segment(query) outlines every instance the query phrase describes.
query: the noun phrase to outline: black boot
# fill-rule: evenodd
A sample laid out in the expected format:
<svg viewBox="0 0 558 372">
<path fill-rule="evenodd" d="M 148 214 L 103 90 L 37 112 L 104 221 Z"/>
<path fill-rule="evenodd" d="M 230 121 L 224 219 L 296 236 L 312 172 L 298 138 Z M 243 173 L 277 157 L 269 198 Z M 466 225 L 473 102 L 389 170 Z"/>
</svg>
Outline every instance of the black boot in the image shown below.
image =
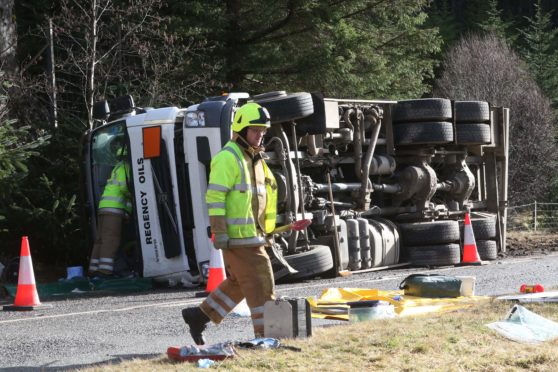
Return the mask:
<svg viewBox="0 0 558 372">
<path fill-rule="evenodd" d="M 190 308 L 186 308 L 182 310 L 182 316 L 185 322 L 189 327 L 190 333 L 192 338 L 197 345 L 205 345 L 205 340 L 203 335 L 203 331 L 205 331 L 207 324 L 210 320 L 204 312 L 198 307 L 192 307 Z"/>
</svg>

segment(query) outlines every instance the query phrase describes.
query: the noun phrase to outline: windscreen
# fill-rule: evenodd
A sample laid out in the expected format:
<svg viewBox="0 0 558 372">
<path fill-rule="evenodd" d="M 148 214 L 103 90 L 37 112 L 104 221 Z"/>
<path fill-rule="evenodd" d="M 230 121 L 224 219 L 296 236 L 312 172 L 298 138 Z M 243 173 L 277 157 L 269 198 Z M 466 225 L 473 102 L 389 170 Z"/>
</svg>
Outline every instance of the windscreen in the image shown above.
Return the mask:
<svg viewBox="0 0 558 372">
<path fill-rule="evenodd" d="M 91 142 L 91 157 L 93 193 L 93 203 L 96 209 L 105 185 L 111 174 L 112 169 L 122 156 L 126 154 L 125 148 L 127 141 L 125 141 L 125 121 L 121 121 L 100 128 L 93 134 Z"/>
</svg>

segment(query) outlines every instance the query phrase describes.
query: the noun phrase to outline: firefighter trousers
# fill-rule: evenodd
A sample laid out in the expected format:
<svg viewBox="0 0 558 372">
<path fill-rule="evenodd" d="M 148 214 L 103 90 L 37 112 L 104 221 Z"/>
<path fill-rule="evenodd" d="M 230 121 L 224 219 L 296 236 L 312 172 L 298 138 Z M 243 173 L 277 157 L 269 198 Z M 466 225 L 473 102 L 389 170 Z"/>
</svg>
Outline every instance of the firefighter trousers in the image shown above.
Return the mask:
<svg viewBox="0 0 558 372">
<path fill-rule="evenodd" d="M 215 323 L 220 323 L 225 316 L 240 302 L 245 298 L 250 310 L 255 336 L 262 337 L 264 332 L 264 302 L 275 299 L 274 278 L 270 260 L 263 245 L 258 247 L 245 247 L 231 248 L 223 250 L 223 256 L 228 276 L 207 298 L 200 306 L 201 310 Z"/>
<path fill-rule="evenodd" d="M 107 212 L 99 212 L 97 220 L 97 230 L 96 237 L 92 251 L 89 269 L 89 273 L 98 272 L 106 274 L 112 274 L 114 267 L 114 260 L 121 241 L 121 237 L 122 223 L 124 218 L 124 214 L 118 214 Z"/>
</svg>

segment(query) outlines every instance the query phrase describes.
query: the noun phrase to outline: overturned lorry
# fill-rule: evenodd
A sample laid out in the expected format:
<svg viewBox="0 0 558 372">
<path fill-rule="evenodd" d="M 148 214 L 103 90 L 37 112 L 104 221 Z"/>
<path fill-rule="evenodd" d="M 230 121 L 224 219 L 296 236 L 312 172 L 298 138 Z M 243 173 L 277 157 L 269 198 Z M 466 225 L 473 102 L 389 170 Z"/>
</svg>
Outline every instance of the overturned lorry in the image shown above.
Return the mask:
<svg viewBox="0 0 558 372">
<path fill-rule="evenodd" d="M 484 260 L 496 259 L 498 252 L 505 250 L 509 110 L 478 101 L 453 101 L 437 98 L 397 101 L 384 101 L 324 98 L 318 94 L 277 91 L 251 96 L 245 93 L 236 93 L 210 98 L 186 108 L 169 107 L 153 109 L 137 108 L 129 96 L 95 103 L 94 116 L 100 125 L 83 136 L 83 159 L 85 212 L 91 238 L 95 237 L 97 207 L 105 184 L 123 146 L 130 169 L 127 182 L 133 198 L 133 215 L 126 226 L 114 270 L 121 273 L 133 272 L 166 284 L 192 286 L 206 281 L 212 245 L 205 195 L 212 158 L 230 138 L 233 113 L 244 102 L 254 101 L 267 108 L 271 116 L 272 126 L 264 140 L 269 165 L 278 183 L 277 226 L 287 225 L 297 220 L 311 219 L 313 224 L 301 231 L 285 231 L 274 234 L 272 246 L 268 247 L 276 279 L 302 279 L 314 276 L 333 276 L 341 272 L 373 270 L 407 264 L 422 266 L 445 266 L 460 263 L 464 214 L 469 211 L 480 257 Z"/>
</svg>

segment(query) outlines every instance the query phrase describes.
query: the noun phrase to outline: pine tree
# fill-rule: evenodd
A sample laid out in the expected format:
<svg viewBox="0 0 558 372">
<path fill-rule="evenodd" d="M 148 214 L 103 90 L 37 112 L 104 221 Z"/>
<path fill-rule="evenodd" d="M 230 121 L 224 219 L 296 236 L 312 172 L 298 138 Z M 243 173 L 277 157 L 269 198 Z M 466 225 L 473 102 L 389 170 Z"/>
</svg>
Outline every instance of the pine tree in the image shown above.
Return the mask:
<svg viewBox="0 0 558 372">
<path fill-rule="evenodd" d="M 12 194 L 21 187 L 20 181 L 25 178 L 28 173 L 28 161 L 30 157 L 39 155 L 37 149 L 48 141 L 49 136 L 39 135 L 38 136 L 34 133 L 33 129 L 25 125 L 18 125 L 17 120 L 12 118 L 9 110 L 8 99 L 8 89 L 12 87 L 10 81 L 5 78 L 4 72 L 0 69 L 0 232 L 5 231 L 5 226 L 3 222 L 6 218 L 8 206 L 12 201 Z"/>
<path fill-rule="evenodd" d="M 428 11 L 428 16 L 427 25 L 431 27 L 437 27 L 442 38 L 445 46 L 453 44 L 459 37 L 460 31 L 460 26 L 453 12 L 448 8 L 448 2 L 445 0 L 443 1 L 433 1 L 431 6 Z"/>
<path fill-rule="evenodd" d="M 482 13 L 477 23 L 477 27 L 482 31 L 486 33 L 493 34 L 497 37 L 503 39 L 507 39 L 507 30 L 510 26 L 510 24 L 504 21 L 502 17 L 502 11 L 498 7 L 498 0 L 487 0 L 484 5 L 480 10 L 483 14 Z"/>
<path fill-rule="evenodd" d="M 522 57 L 526 61 L 538 84 L 552 101 L 554 106 L 558 107 L 558 53 L 555 49 L 554 46 L 557 41 L 558 29 L 553 26 L 551 20 L 552 12 L 545 12 L 542 8 L 540 0 L 535 5 L 535 12 L 534 17 L 525 17 L 528 23 L 525 29 L 519 30 L 523 43 L 521 50 Z"/>
<path fill-rule="evenodd" d="M 186 32 L 195 45 L 205 45 L 207 53 L 201 54 L 185 67 L 182 76 L 186 80 L 200 68 L 210 74 L 214 95 L 222 89 L 243 90 L 253 93 L 275 90 L 315 90 L 331 96 L 391 98 L 407 96 L 419 96 L 430 90 L 424 79 L 432 77 L 436 53 L 440 50 L 441 40 L 436 29 L 425 26 L 427 1 L 396 0 L 387 2 L 366 0 L 350 1 L 280 0 L 273 2 L 258 0 L 208 2 L 197 1 L 172 1 L 169 8 L 176 19 L 173 25 L 179 28 L 184 37 Z"/>
</svg>

